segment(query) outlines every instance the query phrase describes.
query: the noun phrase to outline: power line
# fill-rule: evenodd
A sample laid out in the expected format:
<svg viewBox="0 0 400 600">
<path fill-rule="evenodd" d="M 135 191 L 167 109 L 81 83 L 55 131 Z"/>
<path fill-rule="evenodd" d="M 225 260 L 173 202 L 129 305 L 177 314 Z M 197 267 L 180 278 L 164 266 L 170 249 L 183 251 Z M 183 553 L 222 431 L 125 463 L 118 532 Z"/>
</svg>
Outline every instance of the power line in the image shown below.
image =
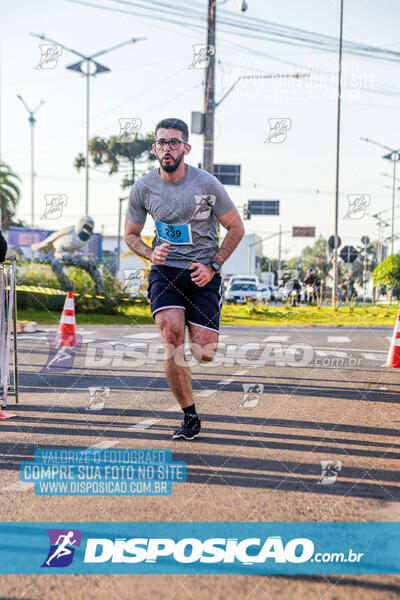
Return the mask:
<svg viewBox="0 0 400 600">
<path fill-rule="evenodd" d="M 220 31 L 230 35 L 234 35 L 300 47 L 308 48 L 336 54 L 338 41 L 336 37 L 288 26 L 257 18 L 247 16 L 245 21 L 235 13 L 222 9 L 219 21 Z M 82 0 L 67 0 L 72 2 L 118 13 L 129 14 L 152 20 L 160 20 L 193 29 L 204 31 L 205 23 L 205 12 L 200 5 L 190 3 L 189 10 L 185 1 L 185 6 L 163 2 L 156 0 L 151 0 L 151 7 L 149 0 L 141 0 L 141 3 L 124 0 L 108 0 L 111 2 L 136 9 L 136 11 L 102 5 L 95 3 L 89 3 Z M 347 54 L 355 56 L 388 62 L 400 62 L 400 52 L 348 40 L 343 40 L 343 49 Z"/>
</svg>

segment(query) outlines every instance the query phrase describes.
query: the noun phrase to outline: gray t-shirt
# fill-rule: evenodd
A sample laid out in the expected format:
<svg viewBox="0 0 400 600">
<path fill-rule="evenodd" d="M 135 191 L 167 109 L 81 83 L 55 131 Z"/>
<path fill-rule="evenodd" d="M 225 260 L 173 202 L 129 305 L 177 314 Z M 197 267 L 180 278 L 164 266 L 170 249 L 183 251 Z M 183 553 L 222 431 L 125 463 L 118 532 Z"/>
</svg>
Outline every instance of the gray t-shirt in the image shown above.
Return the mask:
<svg viewBox="0 0 400 600">
<path fill-rule="evenodd" d="M 219 228 L 218 218 L 230 211 L 234 206 L 224 187 L 216 178 L 205 171 L 188 165 L 188 169 L 184 178 L 175 183 L 166 182 L 159 174 L 158 169 L 154 169 L 134 184 L 131 189 L 127 214 L 127 219 L 136 224 L 145 224 L 147 213 L 156 221 L 172 225 L 189 224 L 191 231 L 192 244 L 176 245 L 171 244 L 165 265 L 182 268 L 188 268 L 192 262 L 210 263 L 218 250 Z M 166 239 L 159 239 L 157 231 L 153 241 L 152 247 L 163 243 Z"/>
</svg>

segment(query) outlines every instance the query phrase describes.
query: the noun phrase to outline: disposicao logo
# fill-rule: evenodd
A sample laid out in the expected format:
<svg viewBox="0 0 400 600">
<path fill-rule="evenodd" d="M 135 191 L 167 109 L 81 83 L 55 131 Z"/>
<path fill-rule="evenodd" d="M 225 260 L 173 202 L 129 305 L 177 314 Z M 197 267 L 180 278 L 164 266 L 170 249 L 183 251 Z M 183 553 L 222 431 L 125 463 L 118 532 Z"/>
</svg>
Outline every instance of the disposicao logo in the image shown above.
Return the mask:
<svg viewBox="0 0 400 600">
<path fill-rule="evenodd" d="M 106 538 L 89 538 L 86 545 L 84 563 L 104 563 L 110 561 L 114 563 L 156 563 L 160 557 L 162 562 L 167 557 L 180 564 L 199 563 L 232 563 L 238 561 L 248 565 L 258 563 L 264 563 L 268 558 L 272 559 L 277 563 L 302 563 L 310 560 L 314 552 L 314 545 L 312 541 L 306 538 L 295 538 L 289 541 L 284 545 L 280 536 L 271 536 L 264 541 L 260 538 L 249 538 L 240 540 L 227 538 L 210 538 L 203 541 L 196 538 L 183 538 L 178 541 L 168 538 L 119 538 L 114 540 Z"/>
<path fill-rule="evenodd" d="M 47 530 L 50 543 L 50 548 L 47 557 L 41 567 L 66 567 L 71 564 L 74 556 L 75 550 L 74 546 L 79 548 L 82 538 L 82 532 L 79 530 L 57 529 Z"/>
</svg>

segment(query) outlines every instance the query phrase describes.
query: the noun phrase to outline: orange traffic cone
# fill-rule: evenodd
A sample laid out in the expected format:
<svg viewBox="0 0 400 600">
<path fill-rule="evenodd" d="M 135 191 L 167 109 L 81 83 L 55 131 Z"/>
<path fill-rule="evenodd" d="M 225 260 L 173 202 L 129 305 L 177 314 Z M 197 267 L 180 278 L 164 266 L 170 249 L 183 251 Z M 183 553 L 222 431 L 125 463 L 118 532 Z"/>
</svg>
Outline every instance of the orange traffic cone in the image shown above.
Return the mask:
<svg viewBox="0 0 400 600">
<path fill-rule="evenodd" d="M 400 313 L 397 317 L 394 329 L 390 347 L 386 363 L 383 367 L 393 367 L 400 368 Z"/>
<path fill-rule="evenodd" d="M 76 346 L 76 324 L 75 319 L 74 296 L 72 292 L 68 292 L 65 302 L 61 317 L 58 331 L 55 342 L 57 346 Z"/>
</svg>

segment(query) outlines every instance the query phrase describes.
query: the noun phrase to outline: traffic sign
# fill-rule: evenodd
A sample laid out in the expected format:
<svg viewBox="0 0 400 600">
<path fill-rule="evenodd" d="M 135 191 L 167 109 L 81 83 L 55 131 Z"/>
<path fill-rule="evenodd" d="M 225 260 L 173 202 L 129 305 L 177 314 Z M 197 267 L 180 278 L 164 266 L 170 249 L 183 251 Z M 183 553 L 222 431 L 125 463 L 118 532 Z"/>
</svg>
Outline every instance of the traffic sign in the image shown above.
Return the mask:
<svg viewBox="0 0 400 600">
<path fill-rule="evenodd" d="M 264 215 L 279 216 L 280 212 L 280 200 L 248 200 L 247 204 L 247 208 L 250 212 L 251 215 Z"/>
<path fill-rule="evenodd" d="M 241 165 L 237 164 L 214 164 L 214 175 L 222 184 L 227 185 L 240 185 Z"/>
<path fill-rule="evenodd" d="M 294 227 L 293 225 L 292 230 L 292 237 L 315 237 L 315 230 L 316 230 L 315 226 L 309 227 Z"/>
<path fill-rule="evenodd" d="M 361 240 L 362 244 L 366 246 L 367 245 L 369 244 L 369 240 L 370 241 L 368 236 L 364 235 L 365 236 L 362 236 Z"/>
<path fill-rule="evenodd" d="M 335 245 L 335 236 L 333 235 L 329 237 L 328 244 L 331 249 L 334 249 Z M 341 238 L 338 236 L 336 236 L 336 248 L 340 247 L 341 245 Z"/>
<path fill-rule="evenodd" d="M 352 246 L 344 246 L 340 252 L 340 256 L 344 262 L 349 263 L 354 262 L 358 256 L 358 253 L 356 249 Z"/>
</svg>

